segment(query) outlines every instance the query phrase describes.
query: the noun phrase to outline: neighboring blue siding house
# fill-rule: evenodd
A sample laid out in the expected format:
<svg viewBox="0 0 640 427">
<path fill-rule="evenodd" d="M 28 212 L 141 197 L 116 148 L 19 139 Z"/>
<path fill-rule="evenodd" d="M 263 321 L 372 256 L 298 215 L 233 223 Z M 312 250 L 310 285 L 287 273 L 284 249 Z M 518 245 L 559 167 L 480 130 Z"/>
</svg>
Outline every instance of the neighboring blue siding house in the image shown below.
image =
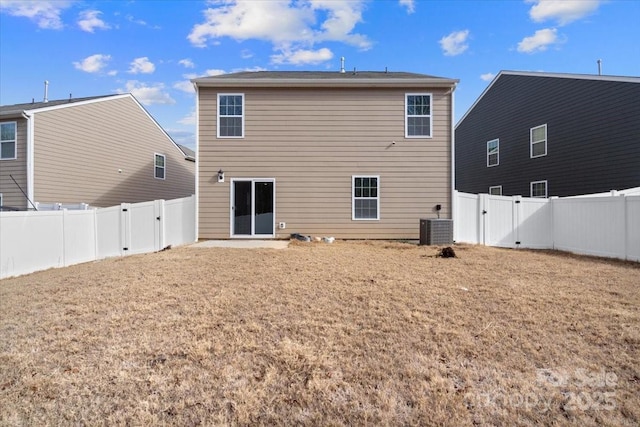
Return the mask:
<svg viewBox="0 0 640 427">
<path fill-rule="evenodd" d="M 640 186 L 640 77 L 619 77 L 615 76 L 501 71 L 455 127 L 455 161 L 456 189 L 463 192 L 539 197 L 564 196 L 597 193 Z"/>
</svg>

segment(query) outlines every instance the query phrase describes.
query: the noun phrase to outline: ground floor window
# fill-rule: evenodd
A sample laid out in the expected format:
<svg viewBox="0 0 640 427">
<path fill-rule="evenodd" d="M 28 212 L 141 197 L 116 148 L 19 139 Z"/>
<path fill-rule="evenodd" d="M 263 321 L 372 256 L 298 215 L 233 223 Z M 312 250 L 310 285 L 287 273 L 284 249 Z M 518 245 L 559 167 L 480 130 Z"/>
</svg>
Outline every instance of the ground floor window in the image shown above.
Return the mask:
<svg viewBox="0 0 640 427">
<path fill-rule="evenodd" d="M 489 194 L 492 195 L 497 195 L 501 196 L 502 194 L 502 186 L 493 186 L 489 187 Z"/>
<path fill-rule="evenodd" d="M 352 220 L 379 220 L 380 216 L 379 209 L 379 176 L 353 176 L 352 177 Z"/>
<path fill-rule="evenodd" d="M 530 185 L 530 195 L 531 197 L 535 197 L 546 198 L 547 196 L 547 181 L 545 180 L 543 181 L 539 181 L 531 182 Z"/>
</svg>

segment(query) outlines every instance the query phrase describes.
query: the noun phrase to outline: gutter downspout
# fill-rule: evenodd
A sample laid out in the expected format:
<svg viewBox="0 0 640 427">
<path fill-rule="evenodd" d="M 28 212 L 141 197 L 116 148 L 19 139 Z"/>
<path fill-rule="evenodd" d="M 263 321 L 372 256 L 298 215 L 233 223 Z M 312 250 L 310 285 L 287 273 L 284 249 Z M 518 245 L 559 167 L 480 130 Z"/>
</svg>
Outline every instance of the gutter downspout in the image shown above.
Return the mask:
<svg viewBox="0 0 640 427">
<path fill-rule="evenodd" d="M 27 172 L 26 170 L 27 184 L 27 198 L 35 204 L 34 195 L 34 124 L 35 118 L 31 112 L 23 111 L 23 116 L 27 121 L 27 132 L 26 155 L 26 163 Z"/>
</svg>

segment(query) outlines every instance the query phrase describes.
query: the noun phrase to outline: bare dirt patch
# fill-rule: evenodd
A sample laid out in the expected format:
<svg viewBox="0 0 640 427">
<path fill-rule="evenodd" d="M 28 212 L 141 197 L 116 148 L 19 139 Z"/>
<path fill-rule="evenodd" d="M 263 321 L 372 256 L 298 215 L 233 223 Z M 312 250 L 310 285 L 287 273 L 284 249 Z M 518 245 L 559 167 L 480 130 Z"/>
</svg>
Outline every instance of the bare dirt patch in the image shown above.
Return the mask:
<svg viewBox="0 0 640 427">
<path fill-rule="evenodd" d="M 536 252 L 456 245 L 456 258 L 435 257 L 439 248 L 387 242 L 337 242 L 333 244 L 295 242 L 286 250 L 176 248 L 168 251 L 80 265 L 0 281 L 0 425 L 150 425 L 247 424 L 394 425 L 639 425 L 640 413 L 640 265 L 550 252 Z"/>
</svg>

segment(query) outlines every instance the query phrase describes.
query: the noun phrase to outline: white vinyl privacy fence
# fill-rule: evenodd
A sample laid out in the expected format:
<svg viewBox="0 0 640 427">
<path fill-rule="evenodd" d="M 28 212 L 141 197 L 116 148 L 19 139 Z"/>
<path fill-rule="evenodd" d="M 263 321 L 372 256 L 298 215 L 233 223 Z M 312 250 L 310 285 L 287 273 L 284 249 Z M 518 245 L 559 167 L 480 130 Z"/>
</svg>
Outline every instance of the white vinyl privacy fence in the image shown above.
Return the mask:
<svg viewBox="0 0 640 427">
<path fill-rule="evenodd" d="M 554 249 L 568 251 L 575 253 L 640 261 L 640 195 L 600 195 L 547 199 L 499 196 L 483 194 L 478 195 L 455 192 L 454 241 L 461 242 L 515 248 Z M 627 194 L 635 194 L 632 190 Z"/>
<path fill-rule="evenodd" d="M 63 210 L 20 212 L 0 212 L 0 279 L 55 267 L 61 267 L 105 258 L 158 251 L 170 245 L 175 246 L 195 242 L 195 196 L 185 198 L 166 201 L 161 200 L 89 210 Z"/>
</svg>

